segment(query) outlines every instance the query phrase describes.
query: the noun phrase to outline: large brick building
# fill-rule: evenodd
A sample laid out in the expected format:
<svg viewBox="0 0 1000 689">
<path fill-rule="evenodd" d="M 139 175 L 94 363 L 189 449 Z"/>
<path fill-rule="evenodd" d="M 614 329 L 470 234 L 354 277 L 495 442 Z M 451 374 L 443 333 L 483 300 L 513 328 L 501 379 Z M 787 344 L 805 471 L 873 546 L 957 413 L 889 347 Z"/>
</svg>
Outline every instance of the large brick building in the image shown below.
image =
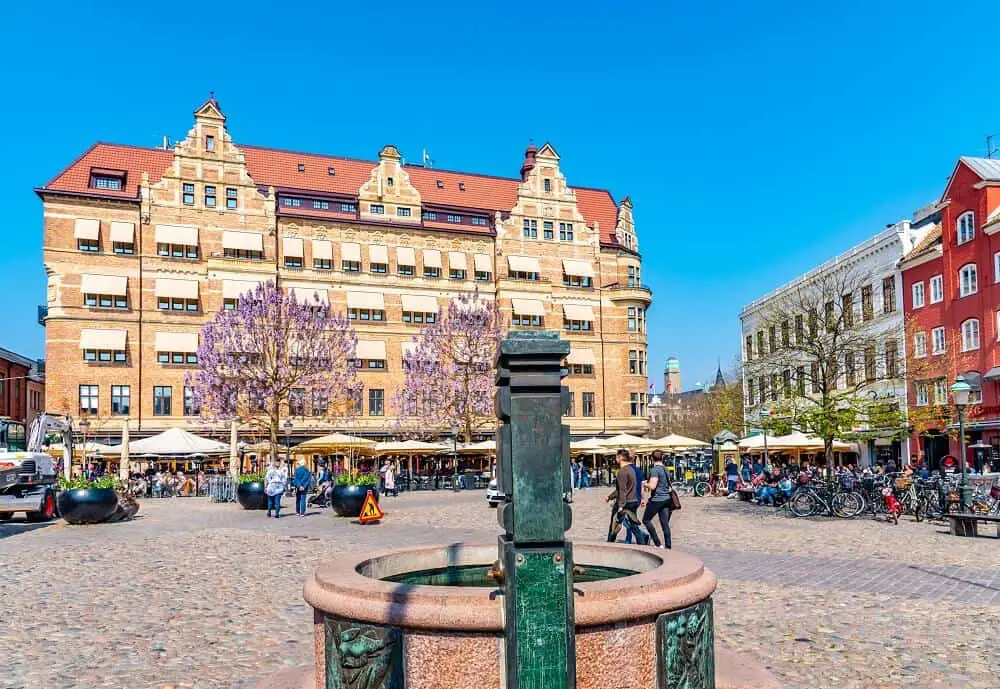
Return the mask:
<svg viewBox="0 0 1000 689">
<path fill-rule="evenodd" d="M 574 395 L 570 424 L 574 434 L 646 432 L 646 312 L 652 293 L 641 283 L 641 262 L 628 197 L 616 204 L 609 191 L 568 185 L 553 146 L 528 147 L 518 178 L 502 178 L 405 164 L 395 146 L 384 146 L 375 162 L 238 145 L 231 140 L 220 105 L 212 98 L 195 111 L 193 129 L 170 150 L 97 143 L 38 191 L 44 206 L 44 262 L 48 277 L 46 331 L 49 377 L 46 395 L 47 409 L 90 417 L 93 431 L 129 419 L 131 432 L 143 435 L 177 424 L 205 429 L 191 413 L 183 377 L 194 367 L 199 328 L 211 315 L 260 282 L 269 280 L 307 299 L 317 294 L 340 312 L 349 312 L 359 334 L 359 358 L 384 364 L 362 370 L 364 410 L 346 429 L 376 436 L 391 427 L 390 397 L 402 380 L 402 350 L 426 319 L 458 293 L 475 290 L 498 301 L 511 326 L 558 329 L 572 343 L 567 383 Z M 307 412 L 295 421 L 296 435 L 331 430 L 334 423 Z"/>
<path fill-rule="evenodd" d="M 962 156 L 957 163 L 938 204 L 941 215 L 941 227 L 912 249 L 900 263 L 905 300 L 910 378 L 908 393 L 915 428 L 914 441 L 925 460 L 935 467 L 945 454 L 959 455 L 949 388 L 959 374 L 973 387 L 967 442 L 990 446 L 982 449 L 994 467 L 1000 465 L 1000 270 L 1000 160 Z"/>
<path fill-rule="evenodd" d="M 29 424 L 37 413 L 43 410 L 44 375 L 40 370 L 40 362 L 37 362 L 0 347 L 0 417 L 6 417 Z"/>
</svg>

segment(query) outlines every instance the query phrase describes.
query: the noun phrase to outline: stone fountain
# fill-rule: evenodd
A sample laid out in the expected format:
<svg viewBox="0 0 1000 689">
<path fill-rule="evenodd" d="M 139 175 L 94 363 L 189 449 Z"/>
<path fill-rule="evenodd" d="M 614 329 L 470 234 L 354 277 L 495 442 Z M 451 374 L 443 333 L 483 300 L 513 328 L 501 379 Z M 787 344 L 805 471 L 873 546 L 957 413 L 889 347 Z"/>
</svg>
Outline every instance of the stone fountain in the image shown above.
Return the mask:
<svg viewBox="0 0 1000 689">
<path fill-rule="evenodd" d="M 568 428 L 560 423 L 567 399 L 561 384 L 569 344 L 553 333 L 514 332 L 501 343 L 497 380 L 498 445 L 498 485 L 506 497 L 497 514 L 504 532 L 497 545 L 464 543 L 345 556 L 319 567 L 304 587 L 304 598 L 314 608 L 316 664 L 310 677 L 286 674 L 273 677 L 260 687 L 308 687 L 312 689 L 604 689 L 609 687 L 679 689 L 776 686 L 765 671 L 729 655 L 716 656 L 712 599 L 717 579 L 696 557 L 678 552 L 618 544 L 572 543 L 564 538 L 572 519 Z"/>
</svg>

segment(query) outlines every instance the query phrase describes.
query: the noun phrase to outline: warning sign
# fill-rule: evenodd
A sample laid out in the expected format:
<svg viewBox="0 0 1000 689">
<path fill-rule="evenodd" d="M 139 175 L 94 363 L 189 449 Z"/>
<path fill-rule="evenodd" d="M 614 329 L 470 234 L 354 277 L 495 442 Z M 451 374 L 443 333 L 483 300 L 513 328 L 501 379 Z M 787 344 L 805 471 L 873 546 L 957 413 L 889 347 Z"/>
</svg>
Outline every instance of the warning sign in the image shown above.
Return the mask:
<svg viewBox="0 0 1000 689">
<path fill-rule="evenodd" d="M 372 491 L 368 491 L 359 516 L 359 523 L 364 524 L 380 521 L 384 515 L 378 504 Z"/>
</svg>

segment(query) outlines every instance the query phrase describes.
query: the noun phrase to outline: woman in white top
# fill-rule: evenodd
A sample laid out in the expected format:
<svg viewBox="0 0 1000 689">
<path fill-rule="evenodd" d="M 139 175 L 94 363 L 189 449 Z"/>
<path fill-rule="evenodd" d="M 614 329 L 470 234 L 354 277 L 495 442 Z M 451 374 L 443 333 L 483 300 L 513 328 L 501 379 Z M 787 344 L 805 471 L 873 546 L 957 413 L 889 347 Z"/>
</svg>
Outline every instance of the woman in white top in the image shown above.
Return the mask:
<svg viewBox="0 0 1000 689">
<path fill-rule="evenodd" d="M 394 464 L 392 462 L 387 462 L 384 471 L 384 490 L 383 495 L 389 495 L 391 492 L 395 497 L 396 493 Z"/>
<path fill-rule="evenodd" d="M 288 477 L 287 468 L 281 465 L 280 460 L 274 459 L 265 476 L 265 492 L 267 496 L 267 516 L 270 517 L 273 509 L 275 518 L 280 518 L 281 498 L 286 488 Z"/>
</svg>

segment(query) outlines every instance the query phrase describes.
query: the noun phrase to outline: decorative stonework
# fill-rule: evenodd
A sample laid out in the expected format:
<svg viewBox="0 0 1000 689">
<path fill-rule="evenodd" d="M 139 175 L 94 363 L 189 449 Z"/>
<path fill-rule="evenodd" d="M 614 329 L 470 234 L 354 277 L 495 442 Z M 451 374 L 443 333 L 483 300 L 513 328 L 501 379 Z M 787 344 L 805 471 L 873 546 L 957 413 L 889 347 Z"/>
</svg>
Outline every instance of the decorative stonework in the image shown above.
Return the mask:
<svg viewBox="0 0 1000 689">
<path fill-rule="evenodd" d="M 379 162 L 371 171 L 368 181 L 361 186 L 358 193 L 361 217 L 385 222 L 421 224 L 421 195 L 411 183 L 409 176 L 402 164 L 402 157 L 393 145 L 387 145 L 379 152 Z M 383 205 L 384 213 L 374 215 L 370 213 L 371 204 Z M 410 208 L 410 216 L 400 216 L 397 212 L 397 208 Z"/>
<path fill-rule="evenodd" d="M 659 689 L 715 689 L 714 632 L 713 607 L 712 599 L 708 598 L 692 606 L 661 615 L 657 620 L 658 684 Z"/>
<path fill-rule="evenodd" d="M 400 629 L 393 627 L 369 625 L 327 616 L 325 620 L 326 689 L 404 689 L 403 637 Z"/>
<path fill-rule="evenodd" d="M 622 201 L 618 210 L 617 224 L 615 230 L 616 239 L 619 244 L 634 251 L 638 251 L 638 244 L 635 232 L 632 211 L 632 204 L 630 197 L 626 196 Z"/>
</svg>

